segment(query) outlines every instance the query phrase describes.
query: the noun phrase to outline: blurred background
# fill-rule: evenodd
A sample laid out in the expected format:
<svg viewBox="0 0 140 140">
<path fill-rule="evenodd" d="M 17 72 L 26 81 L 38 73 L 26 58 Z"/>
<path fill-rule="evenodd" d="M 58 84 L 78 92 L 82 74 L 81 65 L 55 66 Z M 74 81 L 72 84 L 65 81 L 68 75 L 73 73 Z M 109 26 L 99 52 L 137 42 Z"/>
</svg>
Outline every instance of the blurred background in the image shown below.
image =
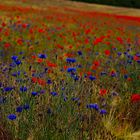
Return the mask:
<svg viewBox="0 0 140 140">
<path fill-rule="evenodd" d="M 86 2 L 93 3 L 102 4 L 116 6 L 125 7 L 140 8 L 140 0 L 71 0 L 74 1 Z"/>
</svg>

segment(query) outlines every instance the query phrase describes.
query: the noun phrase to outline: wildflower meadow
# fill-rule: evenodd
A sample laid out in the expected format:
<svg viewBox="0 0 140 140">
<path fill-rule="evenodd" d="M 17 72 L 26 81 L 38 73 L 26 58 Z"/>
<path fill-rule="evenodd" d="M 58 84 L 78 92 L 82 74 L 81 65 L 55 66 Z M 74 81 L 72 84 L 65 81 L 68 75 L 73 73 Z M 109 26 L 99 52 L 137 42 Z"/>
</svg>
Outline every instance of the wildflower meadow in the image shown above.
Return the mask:
<svg viewBox="0 0 140 140">
<path fill-rule="evenodd" d="M 18 1 L 14 0 L 0 0 L 0 140 L 140 140 L 140 17 L 138 17 L 100 12 L 69 7 L 67 6 L 47 5 L 44 1 L 34 0 L 29 1 L 25 0 Z"/>
</svg>

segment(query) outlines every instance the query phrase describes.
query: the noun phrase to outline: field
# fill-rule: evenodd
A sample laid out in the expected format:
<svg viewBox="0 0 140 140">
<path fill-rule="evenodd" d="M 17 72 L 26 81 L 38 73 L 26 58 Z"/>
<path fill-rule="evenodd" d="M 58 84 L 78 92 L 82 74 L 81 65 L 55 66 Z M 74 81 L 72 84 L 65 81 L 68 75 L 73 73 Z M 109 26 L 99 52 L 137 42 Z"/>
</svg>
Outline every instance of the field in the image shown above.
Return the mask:
<svg viewBox="0 0 140 140">
<path fill-rule="evenodd" d="M 79 3 L 62 0 L 52 0 L 48 2 L 47 0 L 28 0 L 0 0 L 0 140 L 140 140 L 140 10 L 131 9 L 125 8 L 115 9 L 111 7 L 102 6 Z"/>
</svg>

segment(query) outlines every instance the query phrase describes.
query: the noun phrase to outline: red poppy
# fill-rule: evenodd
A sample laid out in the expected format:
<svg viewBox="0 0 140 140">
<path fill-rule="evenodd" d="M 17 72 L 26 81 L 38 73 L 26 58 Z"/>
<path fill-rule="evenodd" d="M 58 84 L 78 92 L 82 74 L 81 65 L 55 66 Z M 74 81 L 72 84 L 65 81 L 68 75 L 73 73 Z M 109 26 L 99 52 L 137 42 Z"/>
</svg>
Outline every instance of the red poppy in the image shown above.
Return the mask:
<svg viewBox="0 0 140 140">
<path fill-rule="evenodd" d="M 45 86 L 46 85 L 46 81 L 43 79 L 38 78 L 37 81 L 38 84 L 42 86 Z"/>
<path fill-rule="evenodd" d="M 102 42 L 103 39 L 100 37 L 101 38 L 96 38 L 94 42 L 93 40 L 93 45 L 97 45 L 98 43 Z"/>
<path fill-rule="evenodd" d="M 36 77 L 32 77 L 31 81 L 34 83 L 38 82 L 37 81 L 37 78 Z"/>
<path fill-rule="evenodd" d="M 133 79 L 129 77 L 128 79 L 127 77 L 127 81 L 132 81 Z"/>
<path fill-rule="evenodd" d="M 21 27 L 26 28 L 28 24 L 25 23 L 21 25 L 23 26 Z"/>
<path fill-rule="evenodd" d="M 51 62 L 47 60 L 48 61 L 46 61 L 48 66 L 54 68 L 58 66 L 56 64 Z"/>
<path fill-rule="evenodd" d="M 107 94 L 107 90 L 105 89 L 100 89 L 99 94 L 102 96 Z"/>
<path fill-rule="evenodd" d="M 88 44 L 89 43 L 89 39 L 87 37 L 85 40 L 85 44 Z"/>
<path fill-rule="evenodd" d="M 86 35 L 90 33 L 91 31 L 91 29 L 87 29 L 86 31 L 85 29 L 85 33 Z"/>
<path fill-rule="evenodd" d="M 106 56 L 109 56 L 110 54 L 110 50 L 105 50 L 104 52 Z"/>
<path fill-rule="evenodd" d="M 23 44 L 23 42 L 21 38 L 20 37 L 17 41 L 18 44 L 21 45 Z"/>
<path fill-rule="evenodd" d="M 4 28 L 6 25 L 6 23 L 3 22 L 2 25 Z"/>
<path fill-rule="evenodd" d="M 134 56 L 133 60 L 134 59 L 136 62 L 137 60 L 138 62 L 139 58 L 138 56 Z"/>
<path fill-rule="evenodd" d="M 2 30 L 2 28 L 0 28 L 0 33 Z"/>
<path fill-rule="evenodd" d="M 11 45 L 10 43 L 5 43 L 4 46 L 5 48 L 9 48 Z"/>
<path fill-rule="evenodd" d="M 121 45 L 123 43 L 123 39 L 121 37 L 117 37 L 117 39 L 120 43 Z"/>
<path fill-rule="evenodd" d="M 39 58 L 37 60 L 38 63 L 42 63 L 43 61 L 43 59 Z"/>
<path fill-rule="evenodd" d="M 131 97 L 131 102 L 135 103 L 133 102 L 139 102 L 140 100 L 140 94 L 133 94 Z"/>
</svg>

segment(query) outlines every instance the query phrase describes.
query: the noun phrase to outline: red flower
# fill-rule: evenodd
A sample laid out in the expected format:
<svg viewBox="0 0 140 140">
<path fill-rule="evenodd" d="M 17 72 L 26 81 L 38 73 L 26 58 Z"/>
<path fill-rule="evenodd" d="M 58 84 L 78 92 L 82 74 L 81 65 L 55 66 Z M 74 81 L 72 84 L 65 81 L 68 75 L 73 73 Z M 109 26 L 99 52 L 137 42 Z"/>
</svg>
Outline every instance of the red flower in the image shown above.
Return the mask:
<svg viewBox="0 0 140 140">
<path fill-rule="evenodd" d="M 109 56 L 110 54 L 110 50 L 105 50 L 104 52 L 106 56 Z"/>
<path fill-rule="evenodd" d="M 102 96 L 107 94 L 107 90 L 105 89 L 100 89 L 99 94 Z"/>
<path fill-rule="evenodd" d="M 87 37 L 85 40 L 85 44 L 88 44 L 89 43 L 89 39 Z"/>
<path fill-rule="evenodd" d="M 96 60 L 93 62 L 94 65 L 98 67 L 100 64 L 100 62 Z"/>
<path fill-rule="evenodd" d="M 9 48 L 11 45 L 10 43 L 5 43 L 4 46 L 5 48 Z"/>
<path fill-rule="evenodd" d="M 47 60 L 47 64 L 48 66 L 54 68 L 52 67 L 57 67 L 57 65 Z"/>
<path fill-rule="evenodd" d="M 0 28 L 0 33 L 2 30 L 2 28 Z"/>
<path fill-rule="evenodd" d="M 134 60 L 137 61 L 139 60 L 139 57 L 138 56 L 134 56 Z"/>
<path fill-rule="evenodd" d="M 22 24 L 22 27 L 25 28 L 29 25 L 28 24 L 24 24 L 26 23 Z"/>
<path fill-rule="evenodd" d="M 133 102 L 139 102 L 140 100 L 140 94 L 133 94 L 131 97 L 131 102 L 135 103 Z"/>
<path fill-rule="evenodd" d="M 119 44 L 123 44 L 123 39 L 121 37 L 117 37 L 117 40 L 121 43 Z"/>
<path fill-rule="evenodd" d="M 3 22 L 2 25 L 4 28 L 6 25 L 6 23 Z"/>
<path fill-rule="evenodd" d="M 32 79 L 31 79 L 33 83 L 36 83 L 38 79 L 36 77 L 32 77 Z"/>
<path fill-rule="evenodd" d="M 39 58 L 37 60 L 38 63 L 42 63 L 43 61 L 43 59 Z"/>
<path fill-rule="evenodd" d="M 37 81 L 39 85 L 45 86 L 46 85 L 46 81 L 42 79 L 39 79 L 38 77 Z"/>
<path fill-rule="evenodd" d="M 21 45 L 23 44 L 23 41 L 20 37 L 17 41 L 18 44 Z"/>
<path fill-rule="evenodd" d="M 86 35 L 90 33 L 91 31 L 91 29 L 87 29 L 86 31 L 85 29 L 85 33 Z"/>
</svg>

